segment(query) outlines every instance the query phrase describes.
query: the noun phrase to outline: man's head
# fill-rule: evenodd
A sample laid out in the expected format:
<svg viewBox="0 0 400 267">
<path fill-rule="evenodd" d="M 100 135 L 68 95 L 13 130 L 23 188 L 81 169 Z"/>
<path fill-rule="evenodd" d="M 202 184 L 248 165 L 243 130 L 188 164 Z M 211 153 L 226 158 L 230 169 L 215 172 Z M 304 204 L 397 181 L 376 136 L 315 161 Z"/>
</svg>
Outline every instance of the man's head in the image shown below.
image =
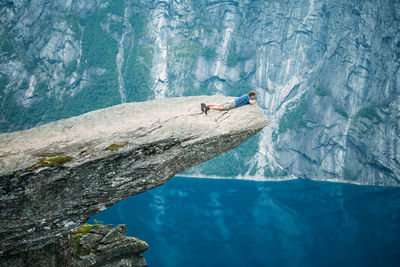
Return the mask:
<svg viewBox="0 0 400 267">
<path fill-rule="evenodd" d="M 256 95 L 256 92 L 254 91 L 250 91 L 248 94 L 251 99 L 254 99 Z"/>
</svg>

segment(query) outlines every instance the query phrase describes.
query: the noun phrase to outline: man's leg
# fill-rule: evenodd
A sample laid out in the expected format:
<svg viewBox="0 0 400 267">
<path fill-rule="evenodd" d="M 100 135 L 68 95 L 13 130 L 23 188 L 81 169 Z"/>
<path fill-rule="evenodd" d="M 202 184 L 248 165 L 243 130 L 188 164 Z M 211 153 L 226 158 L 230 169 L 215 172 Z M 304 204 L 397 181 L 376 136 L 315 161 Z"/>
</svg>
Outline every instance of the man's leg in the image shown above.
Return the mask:
<svg viewBox="0 0 400 267">
<path fill-rule="evenodd" d="M 224 107 L 222 105 L 216 104 L 211 104 L 207 105 L 210 109 L 219 110 L 224 110 Z"/>
</svg>

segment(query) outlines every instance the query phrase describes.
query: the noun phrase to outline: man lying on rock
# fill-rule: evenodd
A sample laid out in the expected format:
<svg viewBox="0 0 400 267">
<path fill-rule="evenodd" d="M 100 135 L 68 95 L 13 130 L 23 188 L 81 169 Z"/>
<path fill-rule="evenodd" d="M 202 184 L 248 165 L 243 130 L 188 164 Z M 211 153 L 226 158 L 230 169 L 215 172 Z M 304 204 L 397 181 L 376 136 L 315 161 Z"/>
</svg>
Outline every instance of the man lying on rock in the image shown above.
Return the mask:
<svg viewBox="0 0 400 267">
<path fill-rule="evenodd" d="M 221 105 L 222 104 L 212 104 L 206 105 L 205 103 L 201 103 L 201 109 L 207 116 L 207 112 L 211 109 L 218 110 L 227 110 L 248 104 L 255 104 L 256 102 L 257 101 L 253 99 L 256 97 L 256 93 L 254 91 L 250 91 L 247 95 L 244 95 L 240 97 L 225 103 Z"/>
</svg>

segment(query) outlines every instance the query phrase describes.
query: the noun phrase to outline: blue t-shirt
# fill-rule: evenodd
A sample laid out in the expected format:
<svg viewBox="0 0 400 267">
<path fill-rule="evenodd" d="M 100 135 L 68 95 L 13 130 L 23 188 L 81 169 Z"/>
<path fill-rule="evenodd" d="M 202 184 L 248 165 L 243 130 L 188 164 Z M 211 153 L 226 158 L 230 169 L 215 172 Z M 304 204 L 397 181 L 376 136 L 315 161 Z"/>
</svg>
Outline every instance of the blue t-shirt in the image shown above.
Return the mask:
<svg viewBox="0 0 400 267">
<path fill-rule="evenodd" d="M 250 99 L 249 95 L 244 95 L 234 100 L 236 107 L 243 106 L 241 105 L 249 104 Z"/>
</svg>

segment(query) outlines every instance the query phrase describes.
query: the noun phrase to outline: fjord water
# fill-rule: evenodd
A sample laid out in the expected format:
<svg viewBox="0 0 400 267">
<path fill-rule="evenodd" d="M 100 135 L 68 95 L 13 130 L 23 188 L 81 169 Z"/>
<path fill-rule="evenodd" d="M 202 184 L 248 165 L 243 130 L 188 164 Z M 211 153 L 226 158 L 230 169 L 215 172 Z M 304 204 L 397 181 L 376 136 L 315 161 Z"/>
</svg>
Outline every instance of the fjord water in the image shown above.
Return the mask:
<svg viewBox="0 0 400 267">
<path fill-rule="evenodd" d="M 396 188 L 360 186 L 348 184 L 296 180 L 277 182 L 262 182 L 241 180 L 204 179 L 180 177 L 175 177 L 164 185 L 122 201 L 89 219 L 90 224 L 96 219 L 106 224 L 127 224 L 127 236 L 134 236 L 146 241 L 149 245 L 149 249 L 144 255 L 149 266 L 400 266 L 400 189 Z"/>
</svg>

